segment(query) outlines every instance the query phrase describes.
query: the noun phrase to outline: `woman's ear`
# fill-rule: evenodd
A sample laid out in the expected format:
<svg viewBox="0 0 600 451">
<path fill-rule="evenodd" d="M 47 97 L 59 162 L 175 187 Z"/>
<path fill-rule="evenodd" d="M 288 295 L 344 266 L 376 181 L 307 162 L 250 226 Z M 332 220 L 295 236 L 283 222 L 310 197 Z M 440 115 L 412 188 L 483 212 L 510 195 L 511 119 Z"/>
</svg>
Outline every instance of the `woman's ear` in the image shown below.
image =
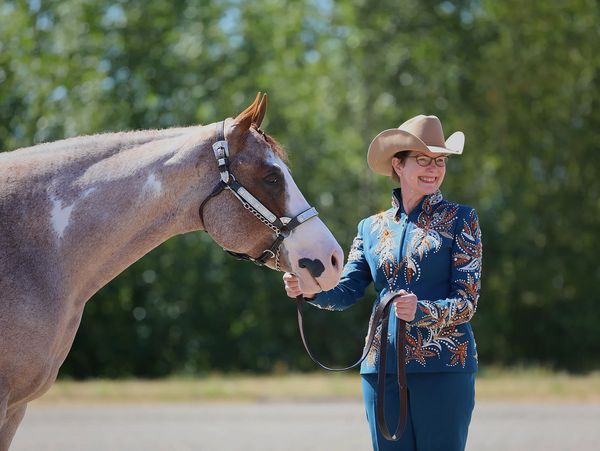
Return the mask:
<svg viewBox="0 0 600 451">
<path fill-rule="evenodd" d="M 392 160 L 392 171 L 394 171 L 399 177 L 400 175 L 400 174 L 403 169 L 403 164 L 400 158 L 396 157 L 393 157 Z"/>
</svg>

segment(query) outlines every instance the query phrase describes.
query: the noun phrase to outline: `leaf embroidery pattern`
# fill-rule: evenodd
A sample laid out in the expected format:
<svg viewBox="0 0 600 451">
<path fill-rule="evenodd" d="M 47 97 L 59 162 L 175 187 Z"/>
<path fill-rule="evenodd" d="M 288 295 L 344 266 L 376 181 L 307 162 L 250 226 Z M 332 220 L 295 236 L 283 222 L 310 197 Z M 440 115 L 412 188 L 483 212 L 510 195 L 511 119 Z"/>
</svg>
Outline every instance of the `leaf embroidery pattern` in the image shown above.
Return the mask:
<svg viewBox="0 0 600 451">
<path fill-rule="evenodd" d="M 428 358 L 440 358 L 445 347 L 450 354 L 447 366 L 465 366 L 468 358 L 469 341 L 461 342 L 461 338 L 464 334 L 458 331 L 456 326 L 470 320 L 476 308 L 479 295 L 482 252 L 481 233 L 476 215 L 473 210 L 465 219 L 458 235 L 454 236 L 459 206 L 455 204 L 441 203 L 443 199 L 439 190 L 425 200 L 408 238 L 406 253 L 398 263 L 395 253 L 398 249 L 397 227 L 391 227 L 394 222 L 394 214 L 389 211 L 376 215 L 372 224 L 372 231 L 378 239 L 375 249 L 378 267 L 383 270 L 390 290 L 397 289 L 398 276 L 402 274 L 408 285 L 419 279 L 421 272 L 419 264 L 428 254 L 437 252 L 441 249 L 443 238 L 454 240 L 457 249 L 453 253 L 453 267 L 457 270 L 466 273 L 464 279 L 455 279 L 454 284 L 458 286 L 456 297 L 441 304 L 424 300 L 419 301 L 419 308 L 423 314 L 422 320 L 407 326 L 405 351 L 407 361 L 415 361 L 425 367 Z M 379 326 L 366 363 L 371 366 L 376 365 L 381 341 L 381 331 Z"/>
<path fill-rule="evenodd" d="M 392 228 L 390 222 L 393 221 L 392 214 L 388 211 L 376 215 L 372 224 L 371 232 L 377 236 L 377 244 L 374 251 L 377 256 L 377 260 L 378 268 L 382 268 L 389 286 L 391 290 L 396 284 L 400 268 L 396 261 L 395 252 L 397 248 L 399 238 L 396 233 Z"/>
<path fill-rule="evenodd" d="M 480 227 L 474 212 L 470 213 L 468 220 L 465 220 L 461 231 L 456 240 L 456 244 L 460 251 L 453 254 L 453 264 L 459 271 L 470 272 L 475 272 L 479 273 L 481 270 L 482 252 L 481 235 Z"/>
<path fill-rule="evenodd" d="M 361 260 L 363 256 L 363 239 L 358 236 L 354 238 L 351 248 L 348 255 L 348 262 L 351 262 Z"/>
</svg>

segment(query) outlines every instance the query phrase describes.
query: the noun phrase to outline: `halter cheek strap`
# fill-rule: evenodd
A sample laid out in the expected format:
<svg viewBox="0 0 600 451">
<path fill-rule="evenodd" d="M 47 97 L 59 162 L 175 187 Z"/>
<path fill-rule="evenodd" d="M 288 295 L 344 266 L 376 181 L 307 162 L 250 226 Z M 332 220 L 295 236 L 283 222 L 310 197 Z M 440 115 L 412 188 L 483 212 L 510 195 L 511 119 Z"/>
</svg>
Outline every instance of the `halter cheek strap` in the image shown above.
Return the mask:
<svg viewBox="0 0 600 451">
<path fill-rule="evenodd" d="M 239 253 L 224 249 L 228 253 L 239 259 L 251 261 L 260 266 L 265 265 L 270 258 L 275 258 L 275 269 L 279 271 L 279 256 L 281 244 L 291 231 L 303 223 L 318 215 L 317 209 L 311 207 L 292 218 L 286 217 L 279 217 L 272 212 L 246 189 L 243 185 L 239 184 L 230 170 L 229 147 L 224 135 L 224 121 L 217 123 L 217 141 L 212 145 L 220 175 L 220 180 L 215 186 L 210 194 L 204 199 L 199 208 L 199 216 L 204 226 L 203 210 L 208 201 L 227 189 L 231 191 L 244 207 L 275 233 L 276 237 L 271 246 L 258 257 L 254 258 L 247 254 Z"/>
</svg>

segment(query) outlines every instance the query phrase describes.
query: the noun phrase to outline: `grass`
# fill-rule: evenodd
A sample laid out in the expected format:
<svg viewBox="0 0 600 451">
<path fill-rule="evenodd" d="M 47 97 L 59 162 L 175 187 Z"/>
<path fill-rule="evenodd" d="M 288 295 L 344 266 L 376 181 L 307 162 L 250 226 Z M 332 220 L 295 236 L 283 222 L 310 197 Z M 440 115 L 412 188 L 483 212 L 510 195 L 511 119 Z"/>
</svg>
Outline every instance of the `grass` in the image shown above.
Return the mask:
<svg viewBox="0 0 600 451">
<path fill-rule="evenodd" d="M 357 399 L 360 395 L 360 380 L 357 375 L 299 374 L 280 376 L 214 375 L 195 378 L 171 378 L 159 380 L 96 380 L 80 382 L 68 381 L 59 381 L 37 402 L 173 402 L 254 401 L 338 399 Z"/>
<path fill-rule="evenodd" d="M 480 372 L 476 385 L 477 400 L 496 400 L 552 402 L 575 402 L 600 403 L 600 372 L 596 372 L 585 375 L 575 375 L 559 372 L 559 373 L 539 368 L 532 369 L 513 369 L 509 370 L 493 369 L 488 369 Z"/>
<path fill-rule="evenodd" d="M 158 380 L 95 380 L 82 382 L 58 381 L 45 396 L 34 402 L 41 404 L 72 403 L 149 403 L 172 402 L 214 402 L 299 401 L 360 400 L 360 377 L 355 373 L 333 374 L 322 373 L 261 376 L 233 375 L 216 375 L 194 378 L 173 378 Z M 515 369 L 509 370 L 489 369 L 480 372 L 476 384 L 477 400 L 483 401 L 552 402 L 571 402 L 600 403 L 600 373 L 579 376 L 552 372 L 541 369 Z"/>
</svg>

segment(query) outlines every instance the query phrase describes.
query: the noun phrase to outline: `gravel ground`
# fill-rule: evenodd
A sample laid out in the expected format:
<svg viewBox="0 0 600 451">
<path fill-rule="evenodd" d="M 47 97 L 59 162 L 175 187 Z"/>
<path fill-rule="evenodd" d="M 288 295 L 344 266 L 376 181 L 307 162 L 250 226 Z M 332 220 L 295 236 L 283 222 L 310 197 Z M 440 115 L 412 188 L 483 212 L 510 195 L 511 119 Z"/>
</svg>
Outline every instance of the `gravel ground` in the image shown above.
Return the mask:
<svg viewBox="0 0 600 451">
<path fill-rule="evenodd" d="M 120 405 L 31 405 L 14 441 L 10 451 L 199 451 L 241 450 L 248 451 L 321 451 L 364 451 L 370 449 L 370 442 L 361 402 L 302 402 L 186 404 Z M 564 404 L 502 403 L 480 402 L 475 409 L 467 451 L 570 451 L 595 451 L 600 449 L 600 404 Z"/>
</svg>

